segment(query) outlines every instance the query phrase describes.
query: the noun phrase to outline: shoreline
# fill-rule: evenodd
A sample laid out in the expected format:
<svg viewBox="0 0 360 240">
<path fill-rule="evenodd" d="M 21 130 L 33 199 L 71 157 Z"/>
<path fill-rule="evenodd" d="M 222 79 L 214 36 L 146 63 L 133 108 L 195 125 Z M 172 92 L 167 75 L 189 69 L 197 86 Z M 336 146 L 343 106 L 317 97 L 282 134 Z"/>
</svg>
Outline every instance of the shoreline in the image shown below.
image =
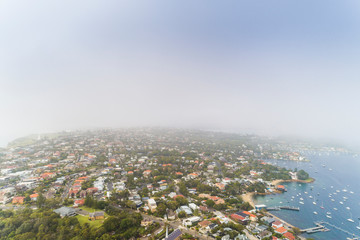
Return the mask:
<svg viewBox="0 0 360 240">
<path fill-rule="evenodd" d="M 280 194 L 284 192 L 278 191 L 273 191 L 275 192 L 267 193 L 262 193 L 248 192 L 244 194 L 241 195 L 242 199 L 246 202 L 249 202 L 250 205 L 255 208 L 255 204 L 253 200 L 254 196 L 257 195 L 265 195 Z M 307 180 L 301 180 L 295 179 L 285 180 L 277 179 L 272 181 L 271 184 L 275 186 L 281 183 L 286 182 L 291 182 L 308 183 L 312 183 L 316 180 L 313 178 L 311 178 Z"/>
<path fill-rule="evenodd" d="M 262 193 L 249 192 L 241 195 L 243 201 L 248 202 L 254 208 L 255 208 L 254 197 L 256 195 L 267 195 L 283 193 L 280 191 L 276 191 L 271 193 L 267 193 L 261 194 Z M 311 183 L 315 181 L 314 177 L 309 179 L 305 180 L 299 180 L 295 179 L 285 180 L 277 179 L 272 181 L 271 184 L 275 186 L 281 183 L 286 182 L 292 182 L 307 183 Z M 282 222 L 290 228 L 292 229 L 297 227 L 278 217 L 271 213 L 267 212 L 266 213 L 266 214 Z M 300 235 L 301 236 L 297 236 L 301 239 L 307 239 L 302 236 Z"/>
<path fill-rule="evenodd" d="M 271 184 L 274 185 L 274 186 L 284 182 L 292 182 L 307 183 L 312 183 L 316 180 L 314 178 L 310 178 L 306 180 L 293 179 L 285 180 L 277 179 L 272 181 Z"/>
</svg>

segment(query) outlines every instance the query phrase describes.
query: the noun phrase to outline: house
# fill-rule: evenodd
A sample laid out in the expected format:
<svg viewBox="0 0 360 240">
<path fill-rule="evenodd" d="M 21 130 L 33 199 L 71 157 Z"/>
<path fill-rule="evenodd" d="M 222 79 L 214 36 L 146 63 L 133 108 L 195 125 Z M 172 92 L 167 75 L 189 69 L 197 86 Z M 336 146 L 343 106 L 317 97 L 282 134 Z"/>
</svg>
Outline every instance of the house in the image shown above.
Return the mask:
<svg viewBox="0 0 360 240">
<path fill-rule="evenodd" d="M 32 194 L 28 197 L 30 197 L 32 201 L 36 201 L 38 196 L 39 196 L 36 192 L 35 194 Z"/>
<path fill-rule="evenodd" d="M 274 230 L 276 233 L 283 234 L 287 232 L 287 231 L 284 227 L 280 227 Z"/>
<path fill-rule="evenodd" d="M 97 220 L 104 219 L 105 217 L 104 212 L 102 211 L 96 211 L 98 212 L 89 213 L 89 220 Z"/>
<path fill-rule="evenodd" d="M 283 223 L 280 221 L 276 221 L 272 223 L 272 227 L 275 229 L 282 227 L 283 227 Z"/>
<path fill-rule="evenodd" d="M 25 197 L 19 196 L 15 197 L 12 199 L 12 204 L 23 204 L 24 202 Z"/>
<path fill-rule="evenodd" d="M 287 191 L 285 187 L 283 186 L 285 185 L 277 185 L 276 189 L 280 191 L 285 192 Z"/>
<path fill-rule="evenodd" d="M 55 213 L 59 214 L 62 218 L 68 216 L 75 216 L 76 214 L 76 213 L 75 209 L 68 207 L 63 206 L 63 207 L 53 210 Z"/>
<path fill-rule="evenodd" d="M 190 226 L 194 224 L 195 223 L 199 222 L 201 219 L 199 216 L 194 216 L 183 220 L 183 225 L 186 226 Z"/>
<path fill-rule="evenodd" d="M 188 206 L 184 205 L 185 206 L 180 206 L 176 211 L 177 214 L 179 214 L 179 212 L 183 211 L 188 215 L 192 215 L 192 211 Z"/>
<path fill-rule="evenodd" d="M 210 221 L 206 220 L 203 221 L 198 223 L 198 226 L 199 224 L 201 228 L 205 228 L 209 226 L 211 223 Z"/>
<path fill-rule="evenodd" d="M 180 229 L 176 229 L 176 230 L 172 232 L 172 233 L 168 235 L 169 236 L 164 239 L 166 240 L 179 240 L 181 237 L 182 233 Z"/>
<path fill-rule="evenodd" d="M 156 201 L 152 198 L 151 198 L 149 199 L 148 200 L 148 206 L 151 211 L 151 212 L 155 212 L 157 207 Z"/>
<path fill-rule="evenodd" d="M 85 199 L 81 199 L 79 200 L 75 200 L 74 202 L 74 206 L 79 207 L 77 206 L 81 206 L 85 204 Z"/>
<path fill-rule="evenodd" d="M 291 240 L 295 240 L 296 239 L 294 235 L 292 233 L 288 232 L 287 232 L 282 235 L 286 238 L 285 239 Z"/>
<path fill-rule="evenodd" d="M 268 238 L 272 236 L 272 233 L 270 231 L 266 230 L 261 232 L 260 231 L 259 235 L 261 239 Z"/>
</svg>

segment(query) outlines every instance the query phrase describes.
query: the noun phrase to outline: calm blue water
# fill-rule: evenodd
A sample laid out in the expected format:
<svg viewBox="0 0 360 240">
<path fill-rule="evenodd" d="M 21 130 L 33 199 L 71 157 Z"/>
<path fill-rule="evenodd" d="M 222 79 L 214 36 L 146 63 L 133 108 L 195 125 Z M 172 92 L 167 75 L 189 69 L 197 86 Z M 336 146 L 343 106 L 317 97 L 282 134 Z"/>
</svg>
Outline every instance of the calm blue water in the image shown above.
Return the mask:
<svg viewBox="0 0 360 240">
<path fill-rule="evenodd" d="M 266 196 L 257 196 L 255 200 L 255 204 L 265 204 L 268 206 L 282 206 L 287 205 L 300 207 L 300 212 L 283 210 L 281 211 L 273 211 L 272 213 L 290 223 L 302 229 L 316 226 L 313 222 L 322 220 L 342 228 L 360 237 L 360 230 L 355 227 L 359 226 L 360 208 L 360 158 L 349 155 L 339 155 L 335 154 L 323 155 L 307 155 L 311 162 L 269 161 L 273 164 L 291 169 L 297 168 L 303 169 L 317 180 L 313 183 L 308 184 L 290 183 L 284 183 L 288 191 L 283 194 L 270 195 Z M 333 240 L 346 239 L 352 236 L 326 225 L 332 231 L 315 233 L 310 235 L 302 234 L 306 237 L 322 240 L 335 239 Z M 330 213 L 331 219 L 326 217 L 328 211 Z M 349 222 L 347 218 L 352 218 L 355 222 Z M 303 205 L 298 202 L 303 201 Z M 315 200 L 316 205 L 312 204 Z M 318 214 L 313 213 L 315 210 Z M 321 206 L 325 207 L 322 210 Z"/>
</svg>

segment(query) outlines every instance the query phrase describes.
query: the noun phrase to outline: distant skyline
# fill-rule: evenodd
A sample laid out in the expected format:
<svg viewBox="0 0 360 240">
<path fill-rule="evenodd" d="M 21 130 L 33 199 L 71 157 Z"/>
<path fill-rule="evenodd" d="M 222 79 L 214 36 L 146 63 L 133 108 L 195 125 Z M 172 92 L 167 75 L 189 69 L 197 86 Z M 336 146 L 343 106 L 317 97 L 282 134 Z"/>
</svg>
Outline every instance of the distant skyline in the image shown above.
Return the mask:
<svg viewBox="0 0 360 240">
<path fill-rule="evenodd" d="M 358 110 L 360 82 L 360 1 L 330 1 L 264 1 L 150 1 L 146 2 L 128 1 L 44 1 L 15 1 L 5 0 L 0 2 L 0 147 L 15 138 L 34 133 L 54 132 L 69 129 L 140 127 L 156 126 L 206 129 L 252 133 L 277 136 L 288 135 L 314 139 L 334 140 L 353 147 L 360 147 L 360 114 Z"/>
</svg>

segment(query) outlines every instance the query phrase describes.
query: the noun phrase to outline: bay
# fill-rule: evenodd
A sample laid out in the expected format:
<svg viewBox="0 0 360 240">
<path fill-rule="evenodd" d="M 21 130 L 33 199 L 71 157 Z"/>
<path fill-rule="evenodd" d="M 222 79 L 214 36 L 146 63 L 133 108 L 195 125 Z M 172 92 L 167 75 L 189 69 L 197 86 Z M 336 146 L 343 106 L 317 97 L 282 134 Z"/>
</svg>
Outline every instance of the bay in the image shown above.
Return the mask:
<svg viewBox="0 0 360 240">
<path fill-rule="evenodd" d="M 315 182 L 306 184 L 292 182 L 283 184 L 287 188 L 287 192 L 280 194 L 261 196 L 256 196 L 253 201 L 257 204 L 264 204 L 269 207 L 290 205 L 289 206 L 300 207 L 300 212 L 284 210 L 271 212 L 275 215 L 301 229 L 307 228 L 315 226 L 314 222 L 320 221 L 324 221 L 358 236 L 360 236 L 360 229 L 356 228 L 360 225 L 359 219 L 360 215 L 360 158 L 351 154 L 327 153 L 307 153 L 306 155 L 310 162 L 297 162 L 277 160 L 269 160 L 269 163 L 290 169 L 302 169 L 308 172 L 310 176 L 316 179 Z M 319 240 L 332 239 L 336 240 L 341 239 L 346 239 L 350 237 L 354 237 L 329 225 L 325 225 L 331 231 L 309 234 L 303 234 L 303 236 Z M 354 222 L 347 221 L 350 217 Z"/>
</svg>

